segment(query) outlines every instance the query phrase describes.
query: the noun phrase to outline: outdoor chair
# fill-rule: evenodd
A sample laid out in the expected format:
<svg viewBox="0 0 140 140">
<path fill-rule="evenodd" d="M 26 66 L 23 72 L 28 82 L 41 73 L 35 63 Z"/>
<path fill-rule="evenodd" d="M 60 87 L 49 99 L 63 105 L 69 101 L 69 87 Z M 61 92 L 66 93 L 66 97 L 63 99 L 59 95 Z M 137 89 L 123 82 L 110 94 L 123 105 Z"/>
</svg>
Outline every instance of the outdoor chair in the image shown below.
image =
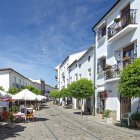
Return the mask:
<svg viewBox="0 0 140 140">
<path fill-rule="evenodd" d="M 31 114 L 26 114 L 26 120 L 27 118 L 29 122 L 30 119 L 32 119 L 34 123 L 34 113 L 29 113 Z"/>
<path fill-rule="evenodd" d="M 26 120 L 27 119 L 28 119 L 28 122 L 31 118 L 34 122 L 34 112 L 35 114 L 34 110 L 30 110 L 29 113 L 27 108 Z"/>
<path fill-rule="evenodd" d="M 131 113 L 126 113 L 122 115 L 121 124 L 122 127 L 123 123 L 128 127 L 130 126 L 130 121 Z"/>
</svg>

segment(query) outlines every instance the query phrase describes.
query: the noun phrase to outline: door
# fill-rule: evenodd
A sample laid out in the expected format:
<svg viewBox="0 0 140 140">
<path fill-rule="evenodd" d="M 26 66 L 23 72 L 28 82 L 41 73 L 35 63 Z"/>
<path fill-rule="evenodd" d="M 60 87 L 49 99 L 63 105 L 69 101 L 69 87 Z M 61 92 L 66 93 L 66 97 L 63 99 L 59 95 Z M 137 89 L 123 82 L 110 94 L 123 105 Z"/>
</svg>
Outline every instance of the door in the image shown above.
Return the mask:
<svg viewBox="0 0 140 140">
<path fill-rule="evenodd" d="M 126 7 L 121 10 L 121 24 L 122 28 L 126 27 L 130 22 L 129 18 L 130 20 L 130 5 L 129 3 Z"/>
<path fill-rule="evenodd" d="M 130 112 L 131 112 L 131 98 L 124 97 L 120 97 L 120 105 L 121 109 L 120 107 L 121 115 L 122 118 L 122 115 L 127 113 Z"/>
</svg>

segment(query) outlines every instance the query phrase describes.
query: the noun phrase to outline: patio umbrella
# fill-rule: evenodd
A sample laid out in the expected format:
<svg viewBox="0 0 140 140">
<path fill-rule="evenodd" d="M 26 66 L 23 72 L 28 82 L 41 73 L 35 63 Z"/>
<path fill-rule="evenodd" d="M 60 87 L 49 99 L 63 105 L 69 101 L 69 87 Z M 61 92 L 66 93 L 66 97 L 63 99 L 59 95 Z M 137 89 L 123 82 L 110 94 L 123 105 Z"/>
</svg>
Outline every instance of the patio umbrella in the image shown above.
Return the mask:
<svg viewBox="0 0 140 140">
<path fill-rule="evenodd" d="M 44 99 L 46 99 L 46 97 L 41 95 L 38 95 L 37 98 L 38 101 L 40 101 Z"/>
<path fill-rule="evenodd" d="M 27 100 L 30 101 L 28 100 L 33 101 L 37 100 L 37 95 L 27 89 L 25 89 L 21 91 L 15 95 L 12 96 L 12 99 L 17 100 Z"/>
<path fill-rule="evenodd" d="M 0 91 L 0 98 L 7 98 L 11 97 L 11 95 L 1 90 Z"/>
</svg>

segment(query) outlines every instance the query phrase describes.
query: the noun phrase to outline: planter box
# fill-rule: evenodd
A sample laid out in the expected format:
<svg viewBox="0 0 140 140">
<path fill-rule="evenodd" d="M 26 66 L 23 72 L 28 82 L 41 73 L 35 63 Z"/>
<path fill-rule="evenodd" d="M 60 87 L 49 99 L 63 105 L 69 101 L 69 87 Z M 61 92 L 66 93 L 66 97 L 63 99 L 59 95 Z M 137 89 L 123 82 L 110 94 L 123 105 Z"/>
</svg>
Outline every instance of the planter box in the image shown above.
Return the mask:
<svg viewBox="0 0 140 140">
<path fill-rule="evenodd" d="M 106 120 L 107 125 L 108 124 L 112 124 L 113 122 L 113 118 L 105 118 Z"/>
</svg>

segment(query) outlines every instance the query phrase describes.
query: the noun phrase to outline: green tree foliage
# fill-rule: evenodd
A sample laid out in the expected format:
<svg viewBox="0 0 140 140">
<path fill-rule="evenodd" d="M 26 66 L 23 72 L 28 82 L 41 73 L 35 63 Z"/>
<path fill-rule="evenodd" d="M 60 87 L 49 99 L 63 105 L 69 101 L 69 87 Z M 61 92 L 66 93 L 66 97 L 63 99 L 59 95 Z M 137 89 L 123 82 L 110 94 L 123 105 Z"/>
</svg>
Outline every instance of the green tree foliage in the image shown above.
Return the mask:
<svg viewBox="0 0 140 140">
<path fill-rule="evenodd" d="M 121 74 L 119 85 L 119 91 L 122 96 L 131 98 L 132 97 L 140 97 L 140 58 L 136 59 L 133 63 L 128 65 L 128 66 L 124 68 Z"/>
<path fill-rule="evenodd" d="M 79 99 L 86 99 L 93 95 L 94 94 L 94 90 L 92 82 L 93 81 L 83 78 L 79 80 L 70 84 L 68 87 L 70 92 L 72 96 L 73 97 Z"/>
<path fill-rule="evenodd" d="M 40 95 L 41 93 L 41 91 L 40 90 L 36 88 L 31 85 L 29 85 L 25 87 L 25 89 L 29 89 L 29 90 L 37 95 Z"/>
<path fill-rule="evenodd" d="M 56 99 L 57 98 L 61 98 L 61 96 L 60 91 L 56 90 L 52 90 L 50 93 L 52 97 Z"/>
<path fill-rule="evenodd" d="M 14 95 L 15 94 L 21 91 L 22 90 L 15 87 L 10 87 L 8 90 L 8 92 Z"/>
<path fill-rule="evenodd" d="M 0 90 L 3 91 L 4 91 L 4 89 L 1 85 L 0 87 Z"/>
<path fill-rule="evenodd" d="M 69 97 L 71 97 L 71 93 L 68 88 L 63 88 L 62 90 L 61 88 L 60 94 L 62 98 Z"/>
</svg>

